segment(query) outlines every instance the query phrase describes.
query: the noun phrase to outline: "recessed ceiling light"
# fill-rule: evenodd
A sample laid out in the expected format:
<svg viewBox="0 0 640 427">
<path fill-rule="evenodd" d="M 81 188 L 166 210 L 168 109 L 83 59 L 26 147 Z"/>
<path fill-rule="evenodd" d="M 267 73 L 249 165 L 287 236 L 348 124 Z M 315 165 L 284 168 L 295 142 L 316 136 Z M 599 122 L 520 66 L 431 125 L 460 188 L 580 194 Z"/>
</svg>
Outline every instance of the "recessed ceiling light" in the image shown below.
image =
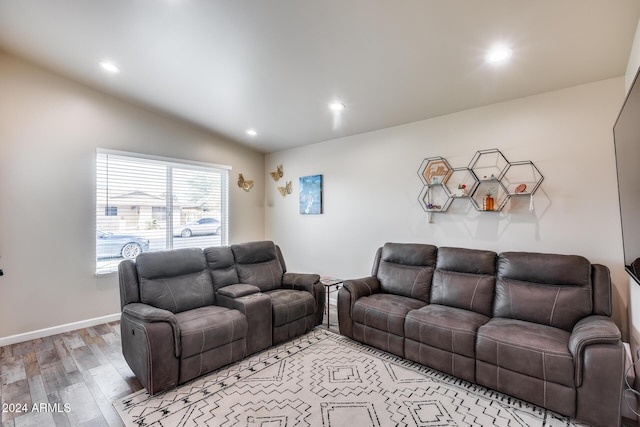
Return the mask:
<svg viewBox="0 0 640 427">
<path fill-rule="evenodd" d="M 328 105 L 328 106 L 330 110 L 334 112 L 338 112 L 342 111 L 346 108 L 345 104 L 344 104 L 340 102 L 333 102 Z"/>
<path fill-rule="evenodd" d="M 246 129 L 246 134 L 250 136 L 257 136 L 257 131 L 253 129 L 248 129 L 247 131 Z"/>
<path fill-rule="evenodd" d="M 507 60 L 512 56 L 512 50 L 506 46 L 500 45 L 501 46 L 496 46 L 492 48 L 486 56 L 485 59 L 488 63 L 496 64 L 505 62 Z"/>
<path fill-rule="evenodd" d="M 100 65 L 104 70 L 109 72 L 115 74 L 120 72 L 120 69 L 114 64 L 110 62 L 106 61 L 102 61 L 101 60 Z"/>
</svg>

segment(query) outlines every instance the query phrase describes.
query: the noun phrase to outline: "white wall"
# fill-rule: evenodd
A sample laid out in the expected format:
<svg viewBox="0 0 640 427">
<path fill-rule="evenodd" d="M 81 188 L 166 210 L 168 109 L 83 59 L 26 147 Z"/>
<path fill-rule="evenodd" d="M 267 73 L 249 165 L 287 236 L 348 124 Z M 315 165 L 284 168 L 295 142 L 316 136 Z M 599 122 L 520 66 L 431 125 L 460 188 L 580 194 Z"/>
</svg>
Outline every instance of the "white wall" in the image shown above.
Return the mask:
<svg viewBox="0 0 640 427">
<path fill-rule="evenodd" d="M 0 280 L 0 338 L 120 312 L 118 283 L 116 274 L 95 277 L 95 151 L 97 147 L 229 165 L 233 167 L 230 176 L 230 242 L 264 239 L 264 189 L 262 180 L 257 179 L 253 190 L 247 194 L 235 184 L 239 171 L 249 178 L 264 176 L 264 156 L 170 117 L 143 109 L 55 75 L 0 52 L 0 266 L 5 274 Z"/>
<path fill-rule="evenodd" d="M 276 188 L 278 184 L 266 176 L 266 236 L 281 245 L 289 270 L 350 278 L 368 275 L 376 248 L 387 242 L 417 242 L 501 251 L 512 250 L 578 254 L 610 267 L 614 284 L 614 318 L 625 334 L 628 280 L 624 271 L 612 128 L 623 101 L 624 78 L 616 78 L 590 84 L 465 111 L 445 116 L 267 155 L 265 161 L 266 175 L 280 163 L 284 164 L 285 180 L 293 180 L 293 195 L 282 199 Z M 455 200 L 448 213 L 435 214 L 435 222 L 430 224 L 417 199 L 422 187 L 417 171 L 424 157 L 444 156 L 453 167 L 467 166 L 476 150 L 499 148 L 509 161 L 532 160 L 546 179 L 534 197 L 535 211 L 528 211 L 528 199 L 514 202 L 501 213 L 476 212 L 467 201 Z M 315 216 L 298 214 L 298 176 L 324 174 L 324 214 Z M 349 120 L 347 109 L 343 120 Z"/>
<path fill-rule="evenodd" d="M 633 42 L 632 48 L 630 54 L 625 75 L 625 84 L 626 92 L 628 92 L 632 85 L 637 73 L 640 66 L 640 20 L 638 24 Z"/>
</svg>

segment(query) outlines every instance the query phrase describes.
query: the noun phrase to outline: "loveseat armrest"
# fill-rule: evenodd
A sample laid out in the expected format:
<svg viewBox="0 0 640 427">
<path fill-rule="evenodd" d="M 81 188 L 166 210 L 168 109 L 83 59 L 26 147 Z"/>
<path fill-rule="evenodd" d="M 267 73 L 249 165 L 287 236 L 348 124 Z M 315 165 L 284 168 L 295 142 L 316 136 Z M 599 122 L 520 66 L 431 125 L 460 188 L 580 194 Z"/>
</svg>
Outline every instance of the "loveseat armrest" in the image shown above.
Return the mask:
<svg viewBox="0 0 640 427">
<path fill-rule="evenodd" d="M 121 331 L 122 353 L 129 366 L 145 389 L 152 395 L 176 386 L 179 381 L 179 367 L 181 350 L 180 333 L 177 320 L 172 312 L 141 303 L 130 303 L 123 307 L 120 325 Z"/>
<path fill-rule="evenodd" d="M 624 359 L 625 355 L 620 332 L 615 324 L 608 316 L 592 315 L 581 320 L 575 325 L 569 340 L 569 349 L 574 359 L 575 367 L 575 377 L 577 396 L 576 418 L 593 425 L 616 426 L 620 425 L 620 416 L 621 400 L 624 372 Z"/>
<path fill-rule="evenodd" d="M 379 280 L 375 277 L 371 276 L 358 279 L 345 280 L 342 287 L 338 293 L 338 317 L 340 334 L 353 338 L 353 327 L 352 312 L 354 304 L 359 298 L 372 295 L 380 292 L 381 288 Z"/>
<path fill-rule="evenodd" d="M 240 298 L 244 296 L 255 294 L 261 292 L 260 288 L 254 285 L 244 284 L 233 284 L 220 288 L 217 292 L 218 296 L 223 296 L 229 298 Z"/>
<path fill-rule="evenodd" d="M 146 323 L 164 322 L 169 324 L 173 332 L 173 337 L 174 354 L 178 359 L 181 355 L 180 328 L 176 318 L 172 312 L 142 303 L 131 303 L 123 307 L 123 315 L 126 315 L 136 320 Z"/>
<path fill-rule="evenodd" d="M 283 275 L 282 287 L 285 288 L 310 292 L 313 295 L 315 303 L 314 312 L 314 323 L 316 326 L 322 323 L 325 307 L 325 290 L 324 286 L 320 281 L 320 277 L 318 274 L 300 273 L 288 273 L 288 272 Z"/>
<path fill-rule="evenodd" d="M 317 274 L 295 273 L 284 273 L 282 282 L 283 288 L 288 288 L 298 290 L 303 290 L 314 294 L 314 285 L 320 281 L 320 276 Z"/>
</svg>

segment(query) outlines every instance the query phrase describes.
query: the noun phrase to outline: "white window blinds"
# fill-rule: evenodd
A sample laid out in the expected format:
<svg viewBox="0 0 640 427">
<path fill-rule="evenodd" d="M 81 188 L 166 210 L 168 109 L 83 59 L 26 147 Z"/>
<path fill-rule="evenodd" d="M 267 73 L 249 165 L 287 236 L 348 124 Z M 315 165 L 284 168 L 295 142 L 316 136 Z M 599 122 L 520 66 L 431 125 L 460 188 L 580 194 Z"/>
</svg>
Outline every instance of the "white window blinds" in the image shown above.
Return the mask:
<svg viewBox="0 0 640 427">
<path fill-rule="evenodd" d="M 228 239 L 228 167 L 224 166 L 190 162 L 107 150 L 97 150 L 96 162 L 96 274 L 112 273 L 123 259 L 132 259 L 142 252 L 191 247 L 205 247 L 227 245 Z"/>
</svg>

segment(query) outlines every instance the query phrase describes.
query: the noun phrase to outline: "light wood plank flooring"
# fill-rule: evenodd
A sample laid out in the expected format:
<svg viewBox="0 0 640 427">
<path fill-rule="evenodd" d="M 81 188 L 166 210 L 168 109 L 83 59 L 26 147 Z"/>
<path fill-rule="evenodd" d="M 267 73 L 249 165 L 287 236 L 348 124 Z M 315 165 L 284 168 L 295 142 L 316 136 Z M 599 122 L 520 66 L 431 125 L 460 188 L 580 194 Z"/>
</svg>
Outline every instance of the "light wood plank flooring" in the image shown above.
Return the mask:
<svg viewBox="0 0 640 427">
<path fill-rule="evenodd" d="M 122 426 L 120 419 L 111 404 L 112 400 L 124 396 L 142 388 L 122 356 L 119 322 L 113 322 L 0 348 L 0 400 L 3 404 L 2 427 L 35 426 Z"/>
<path fill-rule="evenodd" d="M 2 427 L 34 426 L 38 427 L 87 426 L 123 426 L 121 421 L 111 404 L 113 400 L 132 393 L 142 388 L 122 356 L 119 321 L 96 326 L 8 346 L 0 347 L 0 401 L 3 405 L 14 405 L 1 413 Z M 338 333 L 336 308 L 332 300 L 329 330 Z M 327 328 L 326 317 L 320 327 Z"/>
</svg>

